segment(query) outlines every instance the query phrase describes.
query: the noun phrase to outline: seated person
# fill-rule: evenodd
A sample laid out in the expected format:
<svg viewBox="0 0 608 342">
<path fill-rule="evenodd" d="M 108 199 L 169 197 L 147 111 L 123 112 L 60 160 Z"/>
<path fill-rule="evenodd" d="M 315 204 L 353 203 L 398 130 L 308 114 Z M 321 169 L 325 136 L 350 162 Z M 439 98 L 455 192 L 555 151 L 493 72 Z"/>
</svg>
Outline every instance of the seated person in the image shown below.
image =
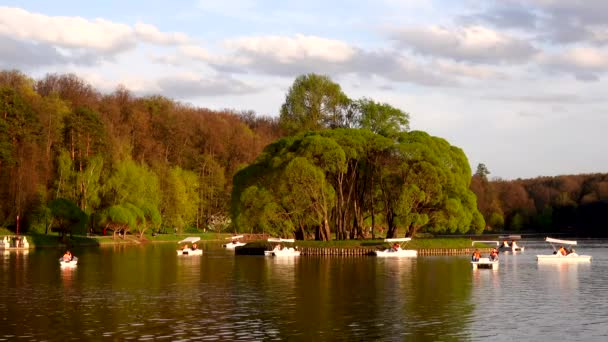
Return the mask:
<svg viewBox="0 0 608 342">
<path fill-rule="evenodd" d="M 562 245 L 559 250 L 559 254 L 563 255 L 561 256 L 565 256 L 567 255 L 567 251 L 566 250 Z"/>
<path fill-rule="evenodd" d="M 494 261 L 498 259 L 498 251 L 494 248 L 490 253 L 490 257 L 489 255 L 490 260 Z"/>
<path fill-rule="evenodd" d="M 192 250 L 196 250 L 197 249 L 197 245 L 198 244 L 194 243 L 192 245 Z"/>
<path fill-rule="evenodd" d="M 400 245 L 398 243 L 394 243 L 392 247 L 393 250 L 396 251 L 400 250 Z"/>
<path fill-rule="evenodd" d="M 502 247 L 508 248 L 510 247 L 507 241 L 508 240 L 504 240 L 503 242 L 503 246 Z"/>
<path fill-rule="evenodd" d="M 68 262 L 72 260 L 72 255 L 70 251 L 66 251 L 66 252 L 63 256 L 63 260 L 64 262 Z"/>
<path fill-rule="evenodd" d="M 511 243 L 512 248 L 517 248 L 518 247 L 516 243 L 516 241 L 512 241 L 512 245 Z"/>
<path fill-rule="evenodd" d="M 182 249 L 182 250 L 186 250 L 190 248 L 187 246 L 189 245 L 185 244 Z"/>
<path fill-rule="evenodd" d="M 479 261 L 479 260 L 481 256 L 478 250 L 479 249 L 475 249 L 475 250 L 472 255 L 472 261 Z"/>
</svg>

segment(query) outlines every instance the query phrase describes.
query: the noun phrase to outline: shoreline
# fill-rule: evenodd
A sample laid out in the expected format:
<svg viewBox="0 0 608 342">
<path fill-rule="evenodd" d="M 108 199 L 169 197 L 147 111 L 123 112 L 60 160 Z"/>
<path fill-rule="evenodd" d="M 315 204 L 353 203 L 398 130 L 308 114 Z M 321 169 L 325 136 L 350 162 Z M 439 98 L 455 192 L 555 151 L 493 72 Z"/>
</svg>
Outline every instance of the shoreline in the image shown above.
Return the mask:
<svg viewBox="0 0 608 342">
<path fill-rule="evenodd" d="M 40 248 L 63 248 L 86 247 L 98 247 L 124 245 L 139 245 L 151 243 L 176 243 L 189 236 L 197 236 L 201 238 L 200 243 L 213 242 L 224 242 L 233 235 L 226 233 L 200 233 L 198 234 L 177 234 L 144 235 L 144 239 L 140 240 L 137 236 L 129 235 L 125 238 L 121 237 L 113 238 L 113 236 L 74 236 L 65 243 L 59 240 L 59 235 L 20 235 L 27 238 L 29 245 L 28 250 Z M 374 251 L 385 249 L 389 245 L 381 239 L 370 240 L 339 240 L 323 241 L 297 240 L 294 245 L 301 251 L 303 256 L 311 255 L 344 256 L 354 256 L 375 255 Z M 419 255 L 427 256 L 432 255 L 459 255 L 470 254 L 476 249 L 483 253 L 488 253 L 492 247 L 472 247 L 470 239 L 460 237 L 448 238 L 433 238 L 418 238 L 404 245 L 403 249 L 416 249 Z M 250 241 L 244 240 L 249 244 L 236 248 L 235 255 L 264 255 L 264 250 L 272 249 L 270 243 L 264 240 L 256 240 Z M 22 251 L 27 249 L 21 247 L 17 248 L 12 247 L 8 249 L 0 249 L 6 251 Z M 4 235 L 13 237 L 17 235 Z"/>
</svg>

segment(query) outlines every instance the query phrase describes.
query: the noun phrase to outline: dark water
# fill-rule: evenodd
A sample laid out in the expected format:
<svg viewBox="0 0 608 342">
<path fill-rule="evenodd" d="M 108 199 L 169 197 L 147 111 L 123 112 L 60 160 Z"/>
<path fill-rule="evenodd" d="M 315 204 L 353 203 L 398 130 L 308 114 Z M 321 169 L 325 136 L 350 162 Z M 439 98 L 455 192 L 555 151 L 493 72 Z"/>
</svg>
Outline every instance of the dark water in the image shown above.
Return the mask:
<svg viewBox="0 0 608 342">
<path fill-rule="evenodd" d="M 538 264 L 534 255 L 549 252 L 541 243 L 523 243 L 527 249 L 521 255 L 501 254 L 500 270 L 472 270 L 466 256 L 397 259 L 368 257 L 304 257 L 283 259 L 259 256 L 235 256 L 215 243 L 206 244 L 204 256 L 177 257 L 174 244 L 109 247 L 75 250 L 80 262 L 76 269 L 61 269 L 57 261 L 62 250 L 34 250 L 25 255 L 13 253 L 0 257 L 0 340 L 204 340 L 342 340 L 346 341 L 375 340 L 389 341 L 416 340 L 459 341 L 463 340 L 526 341 L 565 340 L 607 341 L 608 334 L 608 245 L 598 241 L 585 241 L 576 249 L 581 254 L 592 254 L 593 262 L 585 264 Z"/>
</svg>

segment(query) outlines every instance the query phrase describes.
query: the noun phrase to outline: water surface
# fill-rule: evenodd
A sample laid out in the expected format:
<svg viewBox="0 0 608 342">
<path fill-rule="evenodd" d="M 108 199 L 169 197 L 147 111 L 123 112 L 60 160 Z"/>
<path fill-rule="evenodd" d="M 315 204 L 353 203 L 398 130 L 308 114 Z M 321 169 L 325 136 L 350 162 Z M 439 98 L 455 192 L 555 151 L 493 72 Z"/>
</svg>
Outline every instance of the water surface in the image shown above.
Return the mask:
<svg viewBox="0 0 608 342">
<path fill-rule="evenodd" d="M 78 249 L 79 265 L 74 269 L 61 269 L 57 261 L 63 251 L 46 249 L 0 255 L 0 340 L 106 339 L 111 340 L 376 340 L 390 341 L 413 340 L 561 340 L 565 338 L 577 340 L 604 341 L 608 339 L 608 251 L 603 241 L 582 241 L 577 249 L 580 254 L 592 254 L 593 262 L 580 264 L 539 264 L 534 255 L 548 252 L 546 244 L 528 242 L 524 253 L 500 255 L 501 264 L 498 270 L 472 270 L 467 256 L 405 258 L 401 259 L 366 257 L 320 257 L 278 258 L 258 256 L 235 256 L 217 243 L 207 243 L 203 256 L 176 256 L 174 243 Z"/>
</svg>

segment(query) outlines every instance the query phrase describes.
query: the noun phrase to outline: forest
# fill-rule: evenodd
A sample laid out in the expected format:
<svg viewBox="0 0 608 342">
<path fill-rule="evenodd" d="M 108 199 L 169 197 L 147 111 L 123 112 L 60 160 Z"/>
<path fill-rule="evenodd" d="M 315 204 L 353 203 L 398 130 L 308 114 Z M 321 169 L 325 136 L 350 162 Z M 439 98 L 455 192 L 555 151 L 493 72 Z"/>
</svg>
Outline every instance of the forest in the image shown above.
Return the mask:
<svg viewBox="0 0 608 342">
<path fill-rule="evenodd" d="M 565 175 L 527 179 L 506 180 L 498 179 L 489 179 L 490 170 L 483 164 L 479 164 L 471 182 L 471 189 L 476 193 L 479 209 L 483 215 L 487 224 L 486 231 L 507 231 L 537 233 L 560 233 L 585 237 L 608 237 L 608 174 L 593 174 Z"/>
<path fill-rule="evenodd" d="M 510 181 L 488 180 L 489 170 L 481 163 L 473 175 L 464 151 L 441 138 L 409 129 L 409 113 L 369 98 L 351 99 L 327 76 L 312 74 L 298 76 L 287 91 L 279 116 L 260 116 L 251 111 L 211 110 L 181 103 L 162 96 L 136 96 L 120 85 L 112 93 L 102 93 L 75 75 L 48 74 L 37 81 L 18 71 L 0 71 L 0 226 L 15 232 L 38 234 L 132 234 L 142 237 L 145 233 L 218 231 L 265 233 L 280 236 L 322 240 L 422 234 L 477 234 L 486 231 L 559 231 L 600 232 L 608 186 L 604 175 L 585 175 Z"/>
</svg>

